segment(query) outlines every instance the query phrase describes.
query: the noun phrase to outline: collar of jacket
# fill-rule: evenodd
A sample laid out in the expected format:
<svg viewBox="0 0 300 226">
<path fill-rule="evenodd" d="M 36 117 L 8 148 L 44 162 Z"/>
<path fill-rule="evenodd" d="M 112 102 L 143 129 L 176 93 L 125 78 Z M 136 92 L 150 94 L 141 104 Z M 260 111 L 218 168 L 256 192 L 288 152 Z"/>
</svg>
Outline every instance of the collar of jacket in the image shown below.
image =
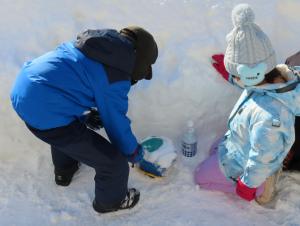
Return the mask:
<svg viewBox="0 0 300 226">
<path fill-rule="evenodd" d="M 263 93 L 267 92 L 278 93 L 283 93 L 291 91 L 295 89 L 300 82 L 300 80 L 299 76 L 295 76 L 294 78 L 290 80 L 285 83 L 264 84 L 259 86 L 256 86 L 246 87 L 244 88 L 248 91 L 246 92 L 253 92 Z"/>
</svg>

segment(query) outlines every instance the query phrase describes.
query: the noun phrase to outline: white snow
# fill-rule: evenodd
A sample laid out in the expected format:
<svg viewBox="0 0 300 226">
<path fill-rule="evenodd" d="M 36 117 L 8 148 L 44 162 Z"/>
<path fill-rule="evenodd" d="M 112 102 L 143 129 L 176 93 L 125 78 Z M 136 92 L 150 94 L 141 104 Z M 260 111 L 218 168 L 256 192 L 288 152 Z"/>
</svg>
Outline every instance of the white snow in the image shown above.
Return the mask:
<svg viewBox="0 0 300 226">
<path fill-rule="evenodd" d="M 119 225 L 138 226 L 225 225 L 300 225 L 300 173 L 285 173 L 280 181 L 277 199 L 266 209 L 254 203 L 247 203 L 232 195 L 202 190 L 193 183 L 193 170 L 198 163 L 207 157 L 209 147 L 225 130 L 227 117 L 240 92 L 217 75 L 210 65 L 210 56 L 214 53 L 223 52 L 226 46 L 225 37 L 232 27 L 230 15 L 233 6 L 244 1 L 233 0 L 83 0 L 14 0 L 0 0 L 0 119 L 0 226 L 23 225 L 29 226 L 52 225 Z M 182 130 L 187 121 L 191 119 L 195 122 L 198 136 L 198 155 L 191 160 L 179 158 L 172 172 L 167 178 L 154 180 L 144 176 L 135 169 L 131 170 L 129 185 L 138 188 L 141 192 L 141 199 L 137 207 L 131 210 L 103 215 L 96 214 L 91 207 L 94 193 L 94 170 L 84 165 L 69 187 L 63 188 L 55 185 L 49 147 L 30 134 L 10 106 L 9 94 L 10 88 L 23 62 L 52 49 L 61 42 L 75 38 L 77 33 L 87 28 L 120 28 L 133 24 L 140 25 L 151 31 L 157 40 L 159 47 L 159 57 L 154 67 L 154 79 L 150 82 L 145 81 L 132 88 L 130 95 L 130 109 L 129 113 L 134 131 L 139 139 L 152 135 L 171 137 L 178 149 Z M 277 53 L 278 62 L 283 62 L 285 58 L 300 49 L 300 31 L 299 0 L 248 0 L 256 15 L 256 21 L 269 36 Z"/>
</svg>

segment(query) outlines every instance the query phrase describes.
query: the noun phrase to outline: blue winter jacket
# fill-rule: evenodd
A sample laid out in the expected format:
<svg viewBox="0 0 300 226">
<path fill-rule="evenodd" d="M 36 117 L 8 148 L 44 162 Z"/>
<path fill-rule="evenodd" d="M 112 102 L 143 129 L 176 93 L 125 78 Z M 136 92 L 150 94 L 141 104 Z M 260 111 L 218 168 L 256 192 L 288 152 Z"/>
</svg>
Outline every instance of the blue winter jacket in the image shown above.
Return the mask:
<svg viewBox="0 0 300 226">
<path fill-rule="evenodd" d="M 67 125 L 73 121 L 80 119 L 85 111 L 90 110 L 91 107 L 97 107 L 106 132 L 111 142 L 118 147 L 120 151 L 126 155 L 132 154 L 138 144 L 136 139 L 132 132 L 130 125 L 130 121 L 126 116 L 128 108 L 128 98 L 127 96 L 131 86 L 130 75 L 132 71 L 135 60 L 135 55 L 132 43 L 114 30 L 88 30 L 78 35 L 76 42 L 62 43 L 58 48 L 24 64 L 23 68 L 17 78 L 11 93 L 11 99 L 13 107 L 20 117 L 28 124 L 36 129 L 45 130 Z"/>
<path fill-rule="evenodd" d="M 295 136 L 294 127 L 295 115 L 300 115 L 300 84 L 291 90 L 278 93 L 274 91 L 279 88 L 286 87 L 291 84 L 297 84 L 298 77 L 284 65 L 276 66 L 280 70 L 282 75 L 288 80 L 287 83 L 268 84 L 246 88 L 231 112 L 228 122 L 228 130 L 218 148 L 220 168 L 228 178 L 235 180 L 240 177 L 243 183 L 252 188 L 260 186 L 268 177 L 281 167 L 283 161 L 294 142 Z"/>
</svg>

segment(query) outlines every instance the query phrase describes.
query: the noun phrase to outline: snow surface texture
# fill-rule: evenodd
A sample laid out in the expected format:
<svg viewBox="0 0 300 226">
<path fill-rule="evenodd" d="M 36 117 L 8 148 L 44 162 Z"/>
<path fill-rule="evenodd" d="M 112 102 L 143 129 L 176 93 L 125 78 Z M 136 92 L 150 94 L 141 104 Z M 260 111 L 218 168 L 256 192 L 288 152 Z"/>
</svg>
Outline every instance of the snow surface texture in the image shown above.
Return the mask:
<svg viewBox="0 0 300 226">
<path fill-rule="evenodd" d="M 42 0 L 0 0 L 0 50 L 0 119 L 0 226 L 23 225 L 33 226 L 48 225 L 119 225 L 173 226 L 190 225 L 300 225 L 300 175 L 295 173 L 291 174 L 284 174 L 279 184 L 279 195 L 269 208 L 264 208 L 254 203 L 247 203 L 232 195 L 202 190 L 193 183 L 192 174 L 196 164 L 207 157 L 209 148 L 213 141 L 223 134 L 229 113 L 240 93 L 215 73 L 210 64 L 210 54 L 223 52 L 226 46 L 225 36 L 232 28 L 231 11 L 234 6 L 243 1 L 233 0 L 93 0 L 86 1 L 82 0 L 47 1 Z M 132 89 L 130 96 L 130 108 L 129 115 L 132 120 L 133 129 L 139 139 L 152 135 L 171 137 L 178 149 L 183 128 L 189 118 L 195 121 L 198 137 L 198 155 L 191 160 L 179 159 L 169 177 L 159 180 L 152 180 L 135 170 L 131 170 L 129 185 L 138 188 L 141 192 L 141 199 L 137 207 L 132 210 L 104 215 L 97 215 L 90 206 L 94 195 L 94 170 L 84 165 L 69 187 L 63 188 L 55 185 L 49 147 L 31 135 L 10 107 L 9 91 L 22 63 L 52 49 L 62 41 L 73 39 L 77 33 L 87 28 L 119 28 L 132 24 L 143 26 L 154 34 L 159 46 L 159 57 L 154 68 L 154 79 L 150 82 L 142 82 Z M 269 36 L 277 53 L 278 62 L 282 62 L 288 56 L 300 49 L 300 33 L 299 0 L 255 0 L 247 2 L 253 7 L 256 16 L 256 21 Z"/>
</svg>

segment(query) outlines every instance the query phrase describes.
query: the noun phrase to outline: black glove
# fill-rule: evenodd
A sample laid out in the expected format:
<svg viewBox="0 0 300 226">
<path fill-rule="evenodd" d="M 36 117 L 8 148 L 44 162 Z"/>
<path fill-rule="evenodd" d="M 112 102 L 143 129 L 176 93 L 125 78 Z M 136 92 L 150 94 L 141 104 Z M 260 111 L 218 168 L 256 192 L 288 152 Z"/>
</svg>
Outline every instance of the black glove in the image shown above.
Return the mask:
<svg viewBox="0 0 300 226">
<path fill-rule="evenodd" d="M 100 118 L 98 111 L 95 109 L 91 109 L 89 113 L 86 116 L 85 122 L 86 126 L 93 130 L 101 130 L 99 129 L 103 128 L 103 124 Z"/>
</svg>

